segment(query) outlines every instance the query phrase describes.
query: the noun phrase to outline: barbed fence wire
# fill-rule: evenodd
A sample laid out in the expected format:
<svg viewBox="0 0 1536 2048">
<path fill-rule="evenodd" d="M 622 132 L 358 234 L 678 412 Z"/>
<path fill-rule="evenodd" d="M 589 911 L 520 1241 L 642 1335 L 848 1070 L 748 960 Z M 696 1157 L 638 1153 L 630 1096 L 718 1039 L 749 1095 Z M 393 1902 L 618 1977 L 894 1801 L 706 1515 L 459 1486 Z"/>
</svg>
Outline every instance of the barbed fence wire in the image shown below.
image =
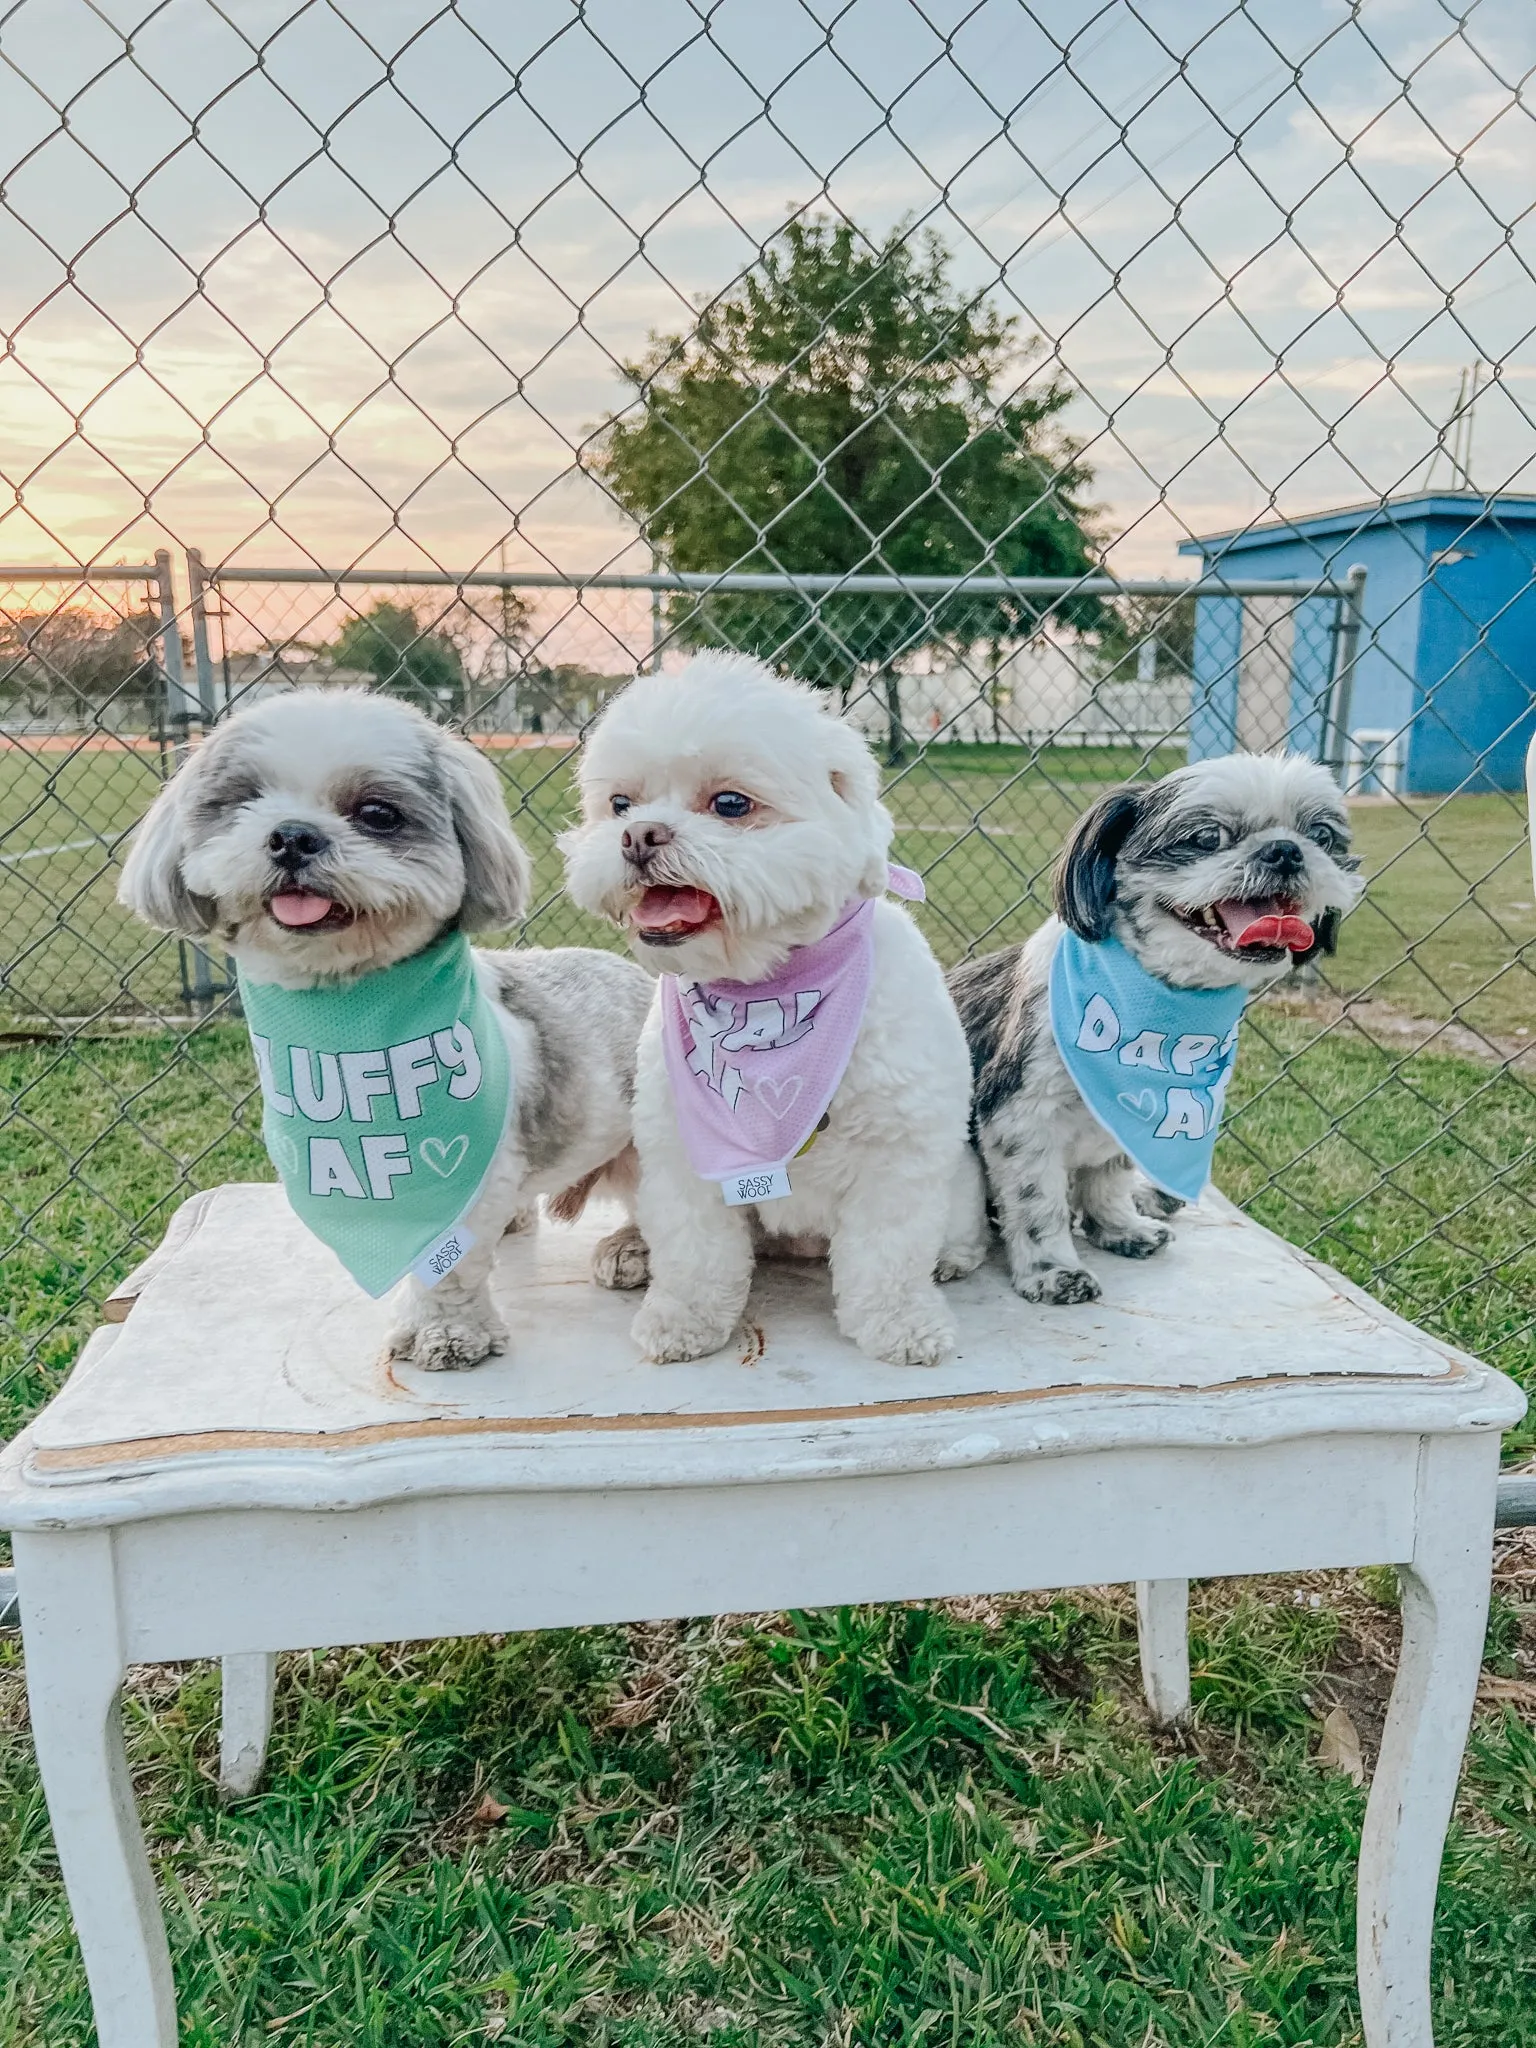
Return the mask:
<svg viewBox="0 0 1536 2048">
<path fill-rule="evenodd" d="M 1023 938 L 1047 913 L 1050 869 L 1071 822 L 1103 787 L 1235 748 L 1293 747 L 1329 764 L 1348 792 L 1371 887 L 1337 954 L 1253 1009 L 1218 1165 L 1221 1183 L 1256 1214 L 1437 1331 L 1522 1371 L 1536 1320 L 1536 929 L 1518 765 L 1534 724 L 1536 522 L 1527 346 L 1536 318 L 1528 176 L 1536 21 L 1498 9 L 1107 6 L 815 11 L 797 1 L 679 15 L 575 5 L 512 21 L 477 5 L 92 7 L 37 0 L 0 11 L 0 466 L 14 502 L 0 522 L 0 1257 L 17 1284 L 0 1307 L 0 1382 L 19 1421 L 56 1381 L 96 1303 L 196 1186 L 263 1169 L 225 961 L 136 928 L 113 900 L 125 836 L 202 731 L 280 688 L 361 685 L 395 691 L 466 732 L 497 765 L 537 873 L 524 944 L 613 943 L 563 897 L 553 839 L 570 817 L 573 754 L 616 688 L 701 646 L 742 649 L 819 685 L 883 758 L 899 854 L 927 877 L 926 930 L 946 961 Z"/>
</svg>

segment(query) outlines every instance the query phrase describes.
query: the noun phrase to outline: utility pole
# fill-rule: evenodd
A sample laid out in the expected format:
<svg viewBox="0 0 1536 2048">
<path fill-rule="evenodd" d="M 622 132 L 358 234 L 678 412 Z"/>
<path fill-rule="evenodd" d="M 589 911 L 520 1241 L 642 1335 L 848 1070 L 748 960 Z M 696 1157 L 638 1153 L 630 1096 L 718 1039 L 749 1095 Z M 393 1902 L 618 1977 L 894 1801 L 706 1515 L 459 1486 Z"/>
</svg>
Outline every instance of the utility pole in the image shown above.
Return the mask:
<svg viewBox="0 0 1536 2048">
<path fill-rule="evenodd" d="M 512 624 L 510 587 L 504 580 L 500 587 L 502 695 L 505 706 L 503 714 L 513 721 L 515 730 L 516 696 L 512 681 L 512 663 L 511 644 Z M 499 568 L 504 578 L 507 572 L 506 545 L 504 537 L 499 546 Z"/>
<path fill-rule="evenodd" d="M 1450 489 L 1475 489 L 1471 471 L 1475 409 L 1478 397 L 1492 380 L 1492 372 L 1478 359 L 1460 374 L 1457 398 L 1450 416 L 1440 430 L 1426 469 L 1422 489 L 1430 490 L 1441 455 L 1445 454 L 1450 470 Z"/>
</svg>

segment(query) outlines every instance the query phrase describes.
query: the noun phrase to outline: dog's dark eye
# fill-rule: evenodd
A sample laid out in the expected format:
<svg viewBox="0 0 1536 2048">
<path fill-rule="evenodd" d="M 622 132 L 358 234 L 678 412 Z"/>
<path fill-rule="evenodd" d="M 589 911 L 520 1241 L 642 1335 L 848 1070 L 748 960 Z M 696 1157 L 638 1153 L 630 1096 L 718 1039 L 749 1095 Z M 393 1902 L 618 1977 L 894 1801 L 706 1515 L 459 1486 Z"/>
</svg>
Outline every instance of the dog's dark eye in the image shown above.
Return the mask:
<svg viewBox="0 0 1536 2048">
<path fill-rule="evenodd" d="M 1223 828 L 1213 825 L 1194 832 L 1189 835 L 1187 843 L 1191 849 L 1201 853 L 1211 853 L 1221 850 L 1226 843 L 1226 834 Z"/>
<path fill-rule="evenodd" d="M 626 795 L 615 794 L 610 797 L 611 810 L 615 816 L 625 816 L 632 807 L 632 799 Z"/>
<path fill-rule="evenodd" d="M 368 799 L 359 804 L 353 813 L 354 821 L 363 829 L 371 833 L 387 835 L 399 830 L 404 822 L 403 814 L 396 806 L 382 800 Z"/>
<path fill-rule="evenodd" d="M 718 817 L 728 820 L 738 820 L 748 816 L 755 807 L 752 799 L 738 791 L 727 790 L 716 793 L 710 800 L 708 808 Z"/>
<path fill-rule="evenodd" d="M 1339 851 L 1344 843 L 1341 836 L 1335 828 L 1325 822 L 1319 821 L 1307 829 L 1307 836 L 1325 852 L 1331 855 Z"/>
</svg>

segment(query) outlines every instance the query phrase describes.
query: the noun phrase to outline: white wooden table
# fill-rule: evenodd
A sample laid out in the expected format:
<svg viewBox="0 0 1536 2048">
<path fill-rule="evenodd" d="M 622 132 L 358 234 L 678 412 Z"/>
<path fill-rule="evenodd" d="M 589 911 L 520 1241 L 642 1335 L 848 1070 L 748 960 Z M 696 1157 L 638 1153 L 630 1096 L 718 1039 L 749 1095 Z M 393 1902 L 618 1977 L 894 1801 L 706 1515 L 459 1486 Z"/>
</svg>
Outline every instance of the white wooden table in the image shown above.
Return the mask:
<svg viewBox="0 0 1536 2048">
<path fill-rule="evenodd" d="M 641 1366 L 625 1335 L 634 1299 L 599 1293 L 585 1279 L 590 1229 L 542 1231 L 504 1244 L 497 1285 L 515 1348 L 468 1375 L 435 1376 L 379 1363 L 385 1311 L 362 1298 L 268 1187 L 232 1186 L 193 1200 L 55 1401 L 0 1459 L 0 1522 L 15 1531 L 33 1734 L 104 2048 L 171 2048 L 176 2030 L 168 1949 L 124 1763 L 117 1694 L 129 1662 L 223 1657 L 223 1779 L 237 1796 L 260 1776 L 277 1650 L 732 1611 L 1138 1581 L 1144 1671 L 1155 1715 L 1172 1720 L 1188 1705 L 1185 1583 L 1189 1577 L 1391 1562 L 1404 1566 L 1404 1649 L 1367 1816 L 1360 1874 L 1359 1973 L 1370 2048 L 1429 2048 L 1429 1941 L 1440 1856 L 1475 1689 L 1485 1625 L 1499 1432 L 1523 1413 L 1523 1396 L 1502 1376 L 1429 1339 L 1218 1202 L 1183 1220 L 1171 1251 L 1146 1265 L 1093 1258 L 1106 1287 L 1100 1304 L 1054 1309 L 1023 1305 L 992 1266 L 952 1288 L 962 1334 L 957 1358 L 927 1373 L 868 1362 L 833 1333 L 824 1268 L 783 1264 L 763 1270 L 737 1347 L 694 1365 Z"/>
</svg>

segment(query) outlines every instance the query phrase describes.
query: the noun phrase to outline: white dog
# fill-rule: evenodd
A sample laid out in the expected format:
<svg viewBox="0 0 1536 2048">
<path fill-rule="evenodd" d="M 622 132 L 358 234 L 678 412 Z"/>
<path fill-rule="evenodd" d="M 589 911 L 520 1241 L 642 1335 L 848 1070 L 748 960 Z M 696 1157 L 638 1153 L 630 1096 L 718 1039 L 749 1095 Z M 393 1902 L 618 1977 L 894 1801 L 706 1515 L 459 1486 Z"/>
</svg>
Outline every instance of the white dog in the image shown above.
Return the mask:
<svg viewBox="0 0 1536 2048">
<path fill-rule="evenodd" d="M 641 677 L 611 704 L 591 737 L 580 772 L 584 822 L 562 840 L 572 897 L 626 930 L 642 961 L 665 976 L 641 1037 L 634 1128 L 642 1168 L 637 1216 L 651 1255 L 652 1285 L 633 1327 L 640 1350 L 657 1363 L 702 1356 L 727 1342 L 746 1305 L 754 1264 L 754 1226 L 777 1240 L 828 1239 L 839 1328 L 868 1355 L 897 1364 L 935 1364 L 953 1348 L 952 1322 L 933 1281 L 971 1270 L 985 1254 L 984 1201 L 967 1138 L 970 1080 L 964 1037 L 935 958 L 904 909 L 885 901 L 892 822 L 878 799 L 877 772 L 865 742 L 805 690 L 745 658 L 709 654 L 677 674 Z M 802 1049 L 770 1079 L 745 1083 L 726 1057 L 732 1045 L 763 1052 L 812 1043 L 821 990 L 800 988 L 787 1001 L 753 992 L 783 987 L 816 947 L 864 921 L 871 908 L 872 967 L 861 1023 L 825 1114 L 787 1170 L 790 1193 L 753 1204 L 745 1195 L 773 1178 L 745 1179 L 730 1207 L 718 1182 L 695 1171 L 679 1119 L 693 1087 L 736 1110 L 732 1092 L 755 1086 L 775 1117 L 818 1087 Z M 666 1003 L 688 1001 L 687 1072 L 666 1046 Z"/>
<path fill-rule="evenodd" d="M 151 925 L 230 950 L 248 980 L 295 990 L 338 986 L 412 958 L 448 931 L 505 928 L 522 916 L 530 868 L 507 818 L 499 777 L 480 752 L 396 699 L 354 690 L 300 690 L 273 699 L 218 726 L 166 786 L 137 830 L 121 879 L 119 899 Z M 573 1214 L 587 1190 L 601 1182 L 629 1205 L 635 1176 L 630 1124 L 635 1048 L 651 990 L 634 964 L 597 950 L 477 952 L 474 968 L 508 1042 L 513 1075 L 514 1115 L 467 1222 L 476 1245 L 433 1289 L 409 1279 L 400 1290 L 391 1353 L 431 1370 L 472 1366 L 506 1341 L 487 1286 L 495 1244 L 539 1194 L 571 1197 L 557 1213 Z M 609 1286 L 640 1286 L 646 1277 L 644 1244 L 630 1221 L 598 1246 L 593 1277 Z"/>
<path fill-rule="evenodd" d="M 970 1042 L 976 1077 L 976 1135 L 1015 1287 L 1026 1299 L 1055 1303 L 1092 1302 L 1102 1291 L 1073 1249 L 1073 1217 L 1091 1244 L 1125 1257 L 1146 1257 L 1165 1246 L 1171 1234 L 1160 1218 L 1175 1214 L 1182 1203 L 1152 1187 L 1084 1101 L 1062 1058 L 1052 1027 L 1049 998 L 1052 963 L 1066 931 L 1091 944 L 1114 938 L 1148 977 L 1174 991 L 1260 990 L 1334 943 L 1339 920 L 1361 892 L 1344 801 L 1328 771 L 1304 758 L 1235 754 L 1182 768 L 1151 785 L 1114 788 L 1098 800 L 1076 825 L 1055 878 L 1057 913 L 1027 943 L 961 965 L 949 980 Z M 1129 1091 L 1151 1080 L 1162 1058 L 1153 1044 L 1142 1062 L 1119 1073 Z"/>
</svg>

